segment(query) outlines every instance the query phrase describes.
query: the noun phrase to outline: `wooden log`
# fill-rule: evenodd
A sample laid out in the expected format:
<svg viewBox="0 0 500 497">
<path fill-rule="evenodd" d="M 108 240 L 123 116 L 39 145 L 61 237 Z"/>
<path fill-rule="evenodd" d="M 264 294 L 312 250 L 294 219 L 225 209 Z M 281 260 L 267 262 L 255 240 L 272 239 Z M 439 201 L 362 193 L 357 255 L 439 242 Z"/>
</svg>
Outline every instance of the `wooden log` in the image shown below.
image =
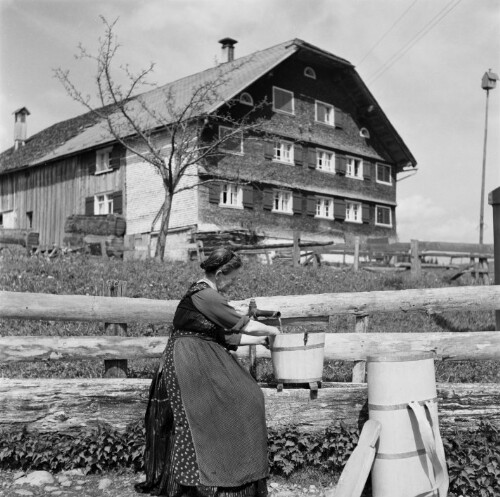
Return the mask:
<svg viewBox="0 0 500 497">
<path fill-rule="evenodd" d="M 127 359 L 120 358 L 118 359 L 104 360 L 104 378 L 123 378 L 127 377 L 128 367 Z M 103 296 L 118 297 L 126 296 L 127 281 L 119 281 L 109 280 L 103 283 Z M 127 335 L 127 323 L 104 323 L 105 334 L 109 335 L 122 336 Z"/>
<path fill-rule="evenodd" d="M 31 252 L 31 249 L 39 244 L 39 233 L 35 232 L 30 229 L 18 229 L 0 228 L 0 244 L 4 245 L 19 245 L 26 248 L 27 250 Z"/>
<path fill-rule="evenodd" d="M 475 286 L 348 293 L 263 297 L 255 297 L 258 308 L 271 308 L 281 311 L 283 324 L 287 324 L 296 319 L 315 319 L 335 315 L 349 314 L 362 316 L 375 313 L 404 311 L 424 311 L 429 312 L 459 310 L 472 311 L 495 310 L 500 302 L 500 286 L 493 285 L 479 287 Z M 110 322 L 171 323 L 178 304 L 177 300 L 157 300 L 138 298 L 118 298 L 76 295 L 59 295 L 0 291 L 0 318 L 13 319 L 72 321 L 101 321 Z M 247 313 L 250 299 L 240 301 L 232 301 L 231 303 L 242 315 Z"/>
<path fill-rule="evenodd" d="M 327 333 L 325 337 L 325 360 L 365 361 L 368 356 L 393 354 L 403 352 L 433 352 L 437 359 L 458 361 L 465 360 L 500 360 L 500 334 L 494 331 L 473 332 L 419 333 Z M 47 361 L 59 360 L 66 361 L 95 359 L 100 360 L 126 357 L 130 359 L 160 357 L 168 342 L 168 336 L 154 337 L 80 336 L 67 337 L 53 336 L 0 336 L 0 363 Z M 270 358 L 270 351 L 262 346 L 256 346 L 257 358 Z M 247 346 L 241 346 L 236 353 L 240 357 L 248 357 L 249 352 Z"/>
<path fill-rule="evenodd" d="M 25 426 L 28 431 L 57 432 L 66 432 L 105 423 L 122 432 L 128 424 L 143 419 L 151 380 L 137 379 L 3 379 L 0 383 L 0 430 L 20 429 Z M 309 389 L 285 389 L 278 393 L 276 388 L 268 385 L 262 388 L 265 397 L 267 422 L 269 429 L 293 425 L 306 432 L 317 432 L 341 421 L 349 425 L 360 426 L 366 421 L 368 413 L 367 402 L 367 386 L 363 384 L 335 383 L 325 383 L 318 391 L 317 399 L 311 401 Z M 476 426 L 483 418 L 500 428 L 500 384 L 438 384 L 440 426 L 444 431 Z"/>
<path fill-rule="evenodd" d="M 353 368 L 352 381 L 354 383 L 364 383 L 366 380 L 366 361 L 356 361 Z M 368 333 L 368 326 L 369 316 L 356 316 L 355 329 L 355 333 Z"/>
</svg>

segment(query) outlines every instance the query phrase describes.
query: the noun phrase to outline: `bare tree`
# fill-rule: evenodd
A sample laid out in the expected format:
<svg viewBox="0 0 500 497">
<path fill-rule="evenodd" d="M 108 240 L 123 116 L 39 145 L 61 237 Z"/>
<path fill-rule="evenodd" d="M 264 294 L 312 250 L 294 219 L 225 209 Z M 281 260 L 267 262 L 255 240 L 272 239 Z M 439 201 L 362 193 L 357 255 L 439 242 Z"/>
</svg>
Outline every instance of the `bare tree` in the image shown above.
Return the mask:
<svg viewBox="0 0 500 497">
<path fill-rule="evenodd" d="M 255 106 L 247 113 L 234 118 L 229 101 L 222 106 L 222 92 L 233 72 L 239 67 L 237 60 L 229 66 L 223 64 L 216 69 L 214 76 L 191 88 L 189 95 L 175 95 L 170 86 L 160 87 L 147 81 L 154 69 L 154 63 L 137 73 L 132 72 L 128 65 L 118 65 L 115 60 L 120 47 L 114 31 L 117 21 L 109 22 L 101 16 L 104 27 L 104 35 L 99 38 L 97 52 L 93 55 L 80 44 L 77 59 L 89 60 L 96 66 L 95 83 L 97 102 L 75 85 L 68 70 L 55 69 L 55 75 L 71 98 L 83 105 L 103 122 L 112 138 L 120 143 L 130 152 L 153 166 L 161 177 L 165 195 L 164 200 L 156 219 L 161 218 L 158 241 L 155 256 L 163 260 L 173 201 L 175 194 L 213 181 L 223 181 L 222 177 L 200 177 L 198 168 L 212 157 L 219 158 L 241 138 L 258 129 L 260 125 L 256 110 L 266 103 Z M 114 73 L 118 68 L 124 76 L 126 85 L 120 84 Z M 214 132 L 222 123 L 225 127 L 223 133 Z M 169 142 L 165 147 L 165 136 Z M 147 89 L 146 93 L 138 93 Z"/>
</svg>

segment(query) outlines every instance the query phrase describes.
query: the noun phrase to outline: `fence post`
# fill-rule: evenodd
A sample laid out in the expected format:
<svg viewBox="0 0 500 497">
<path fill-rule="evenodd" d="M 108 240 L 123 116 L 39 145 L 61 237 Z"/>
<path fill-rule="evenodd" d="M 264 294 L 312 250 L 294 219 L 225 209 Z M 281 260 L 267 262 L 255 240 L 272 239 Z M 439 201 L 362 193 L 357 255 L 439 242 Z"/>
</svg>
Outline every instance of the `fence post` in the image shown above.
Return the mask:
<svg viewBox="0 0 500 497">
<path fill-rule="evenodd" d="M 366 361 L 356 361 L 353 368 L 352 381 L 354 383 L 364 383 L 366 380 Z M 355 329 L 355 333 L 367 333 L 368 329 L 369 316 L 356 316 Z"/>
<path fill-rule="evenodd" d="M 115 359 L 111 360 L 105 360 L 104 365 L 105 371 L 103 377 L 108 378 L 127 377 L 127 359 Z M 118 297 L 126 296 L 126 281 L 119 281 L 109 280 L 103 283 L 103 296 Z M 126 335 L 127 327 L 127 323 L 104 323 L 105 331 L 105 335 Z"/>
<path fill-rule="evenodd" d="M 300 245 L 299 247 L 300 239 L 300 231 L 294 231 L 293 234 L 293 267 L 297 267 L 300 266 Z"/>
<path fill-rule="evenodd" d="M 359 258 L 360 242 L 360 238 L 359 236 L 355 236 L 354 241 L 354 264 L 353 268 L 356 273 L 359 269 Z"/>
<path fill-rule="evenodd" d="M 411 276 L 416 277 L 421 277 L 421 263 L 419 255 L 419 247 L 418 240 L 411 240 Z"/>
<path fill-rule="evenodd" d="M 494 281 L 495 285 L 500 285 L 500 187 L 499 187 L 489 193 L 489 204 L 492 205 L 493 211 L 493 220 L 494 242 Z M 496 309 L 496 330 L 500 330 L 500 309 Z"/>
</svg>

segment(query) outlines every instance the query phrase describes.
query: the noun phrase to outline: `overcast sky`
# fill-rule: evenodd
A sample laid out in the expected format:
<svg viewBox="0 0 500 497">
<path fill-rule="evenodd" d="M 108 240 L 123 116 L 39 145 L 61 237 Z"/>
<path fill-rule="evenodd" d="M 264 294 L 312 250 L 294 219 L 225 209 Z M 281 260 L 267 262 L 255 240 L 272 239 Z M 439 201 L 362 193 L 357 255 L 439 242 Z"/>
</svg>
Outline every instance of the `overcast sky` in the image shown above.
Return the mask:
<svg viewBox="0 0 500 497">
<path fill-rule="evenodd" d="M 101 15 L 111 21 L 119 17 L 116 32 L 121 43 L 121 60 L 137 70 L 155 62 L 154 83 L 163 84 L 210 67 L 220 58 L 219 39 L 228 36 L 237 39 L 236 58 L 298 37 L 347 60 L 353 64 L 417 160 L 418 173 L 398 183 L 398 233 L 400 241 L 419 240 L 478 242 L 486 94 L 481 88 L 481 78 L 488 69 L 500 74 L 500 0 L 0 0 L 0 148 L 2 152 L 13 143 L 13 110 L 25 106 L 29 109 L 28 134 L 33 134 L 57 122 L 83 113 L 84 109 L 70 99 L 53 75 L 54 68 L 69 69 L 84 92 L 92 95 L 92 67 L 74 58 L 79 42 L 92 51 L 102 30 Z M 500 186 L 500 85 L 490 92 L 486 184 L 486 194 Z M 492 210 L 485 199 L 485 243 L 493 241 Z"/>
</svg>

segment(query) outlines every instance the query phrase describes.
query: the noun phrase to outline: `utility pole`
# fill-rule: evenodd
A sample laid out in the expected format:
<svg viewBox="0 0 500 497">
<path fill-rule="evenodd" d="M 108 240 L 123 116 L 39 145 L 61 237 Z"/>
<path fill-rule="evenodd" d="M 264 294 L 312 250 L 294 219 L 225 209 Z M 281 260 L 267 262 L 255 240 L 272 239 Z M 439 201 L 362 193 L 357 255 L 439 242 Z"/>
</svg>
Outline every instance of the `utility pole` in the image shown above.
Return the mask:
<svg viewBox="0 0 500 497">
<path fill-rule="evenodd" d="M 485 124 L 484 138 L 483 153 L 482 174 L 480 210 L 479 233 L 479 244 L 483 244 L 484 220 L 484 207 L 485 185 L 486 158 L 487 144 L 488 111 L 489 97 L 489 90 L 496 88 L 496 82 L 499 78 L 497 74 L 493 73 L 490 68 L 483 76 L 481 85 L 482 89 L 486 90 L 486 101 Z"/>
</svg>

